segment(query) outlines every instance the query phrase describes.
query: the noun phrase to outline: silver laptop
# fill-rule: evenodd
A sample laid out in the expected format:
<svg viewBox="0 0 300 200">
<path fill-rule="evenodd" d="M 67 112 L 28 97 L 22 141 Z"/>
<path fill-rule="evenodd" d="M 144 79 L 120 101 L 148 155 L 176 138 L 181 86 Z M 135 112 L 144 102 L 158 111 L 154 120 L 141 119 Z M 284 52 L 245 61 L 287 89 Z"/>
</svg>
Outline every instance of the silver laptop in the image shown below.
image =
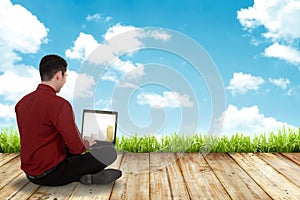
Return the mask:
<svg viewBox="0 0 300 200">
<path fill-rule="evenodd" d="M 85 139 L 89 138 L 96 141 L 98 143 L 100 143 L 104 141 L 107 142 L 111 142 L 114 144 L 116 143 L 117 121 L 118 116 L 118 112 L 112 111 L 94 110 L 90 110 L 84 109 L 83 111 L 82 124 L 82 131 L 81 129 L 82 138 Z"/>
</svg>

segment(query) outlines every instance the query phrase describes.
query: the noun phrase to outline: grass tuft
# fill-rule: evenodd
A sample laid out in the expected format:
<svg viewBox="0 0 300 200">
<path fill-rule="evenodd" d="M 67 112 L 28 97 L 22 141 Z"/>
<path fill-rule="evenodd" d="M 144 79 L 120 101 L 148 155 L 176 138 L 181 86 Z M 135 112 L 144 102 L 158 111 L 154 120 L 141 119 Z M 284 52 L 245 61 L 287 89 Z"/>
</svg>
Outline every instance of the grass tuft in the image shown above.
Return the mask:
<svg viewBox="0 0 300 200">
<path fill-rule="evenodd" d="M 176 132 L 172 135 L 165 135 L 160 138 L 160 140 L 153 136 L 137 136 L 117 138 L 116 145 L 117 150 L 121 151 L 141 153 L 150 152 L 224 152 L 243 152 L 247 153 L 268 152 L 300 152 L 300 128 L 296 130 L 282 128 L 275 135 L 274 131 L 268 134 L 265 133 L 252 138 L 249 136 L 245 136 L 241 133 L 237 133 L 229 137 L 225 136 L 221 137 L 216 137 L 208 136 L 205 134 L 196 134 L 192 136 L 178 135 Z"/>
<path fill-rule="evenodd" d="M 247 153 L 268 152 L 300 152 L 300 128 L 296 130 L 283 128 L 275 133 L 274 132 L 261 134 L 252 138 L 249 136 L 245 136 L 241 133 L 236 133 L 229 137 L 225 136 L 219 137 L 213 137 L 206 134 L 182 135 L 177 134 L 176 132 L 170 135 L 169 134 L 161 136 L 160 139 L 152 135 L 144 136 L 139 136 L 135 135 L 130 137 L 121 136 L 116 138 L 116 147 L 118 151 L 141 153 L 156 152 L 243 152 Z M 20 141 L 18 131 L 12 127 L 11 128 L 7 128 L 0 131 L 0 153 L 5 153 L 20 152 Z"/>
<path fill-rule="evenodd" d="M 20 152 L 20 143 L 19 134 L 17 130 L 12 127 L 10 128 L 6 128 L 1 130 L 0 133 L 0 153 L 9 153 Z"/>
</svg>

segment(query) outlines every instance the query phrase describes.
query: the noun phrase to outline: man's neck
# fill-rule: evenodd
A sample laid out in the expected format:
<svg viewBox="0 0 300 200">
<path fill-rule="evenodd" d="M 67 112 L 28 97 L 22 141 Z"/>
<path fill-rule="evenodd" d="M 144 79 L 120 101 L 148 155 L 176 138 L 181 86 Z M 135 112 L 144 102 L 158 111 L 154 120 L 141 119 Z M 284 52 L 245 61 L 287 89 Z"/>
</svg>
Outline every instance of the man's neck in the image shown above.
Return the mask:
<svg viewBox="0 0 300 200">
<path fill-rule="evenodd" d="M 50 81 L 42 81 L 41 84 L 47 85 L 51 87 L 57 92 L 57 90 L 54 84 Z"/>
</svg>

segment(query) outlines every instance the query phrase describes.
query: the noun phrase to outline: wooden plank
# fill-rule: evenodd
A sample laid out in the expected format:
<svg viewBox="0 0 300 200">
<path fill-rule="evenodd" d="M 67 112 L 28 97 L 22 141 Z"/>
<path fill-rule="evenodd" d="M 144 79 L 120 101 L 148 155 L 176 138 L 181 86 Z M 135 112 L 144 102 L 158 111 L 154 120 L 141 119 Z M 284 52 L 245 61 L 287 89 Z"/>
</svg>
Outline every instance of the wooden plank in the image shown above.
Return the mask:
<svg viewBox="0 0 300 200">
<path fill-rule="evenodd" d="M 4 165 L 2 164 L 1 164 L 6 156 L 11 155 L 8 153 L 0 153 L 0 166 Z"/>
<path fill-rule="evenodd" d="M 141 199 L 145 200 L 149 199 L 149 153 L 124 153 L 120 168 L 122 171 L 122 177 L 115 182 L 113 189 L 112 194 L 110 199 L 117 199 L 115 200 L 125 199 L 132 200 L 137 199 Z"/>
<path fill-rule="evenodd" d="M 172 153 L 150 153 L 150 198 L 154 200 L 161 199 L 172 199 L 171 192 L 171 187 L 168 180 L 167 167 L 171 164 L 175 162 L 176 162 L 176 158 L 174 154 Z"/>
<path fill-rule="evenodd" d="M 282 153 L 282 154 L 290 159 L 294 162 L 298 164 L 300 167 L 300 152 L 298 153 Z"/>
<path fill-rule="evenodd" d="M 169 183 L 170 183 L 172 199 L 190 199 L 186 185 L 178 162 L 178 157 L 180 157 L 178 153 L 178 155 L 174 154 L 175 157 L 174 158 L 175 162 L 173 162 L 167 166 L 167 172 L 169 179 Z"/>
<path fill-rule="evenodd" d="M 22 200 L 27 199 L 32 196 L 37 189 L 41 187 L 41 186 L 34 184 L 30 182 L 28 182 L 21 190 L 17 191 L 17 193 L 10 199 L 13 200 Z"/>
<path fill-rule="evenodd" d="M 104 200 L 109 199 L 110 196 L 112 191 L 113 185 L 115 183 L 110 183 L 112 184 L 102 185 L 88 185 L 78 184 L 78 185 L 75 189 L 70 198 L 70 200 L 74 199 L 83 200 Z M 123 153 L 118 153 L 118 157 L 117 157 L 116 161 L 106 168 L 113 168 L 118 169 L 120 166 L 123 155 Z"/>
<path fill-rule="evenodd" d="M 78 183 L 74 183 L 76 182 L 73 183 L 58 187 L 53 187 L 43 186 L 39 187 L 39 189 L 34 192 L 34 194 L 28 199 L 51 199 L 64 200 L 68 200 Z"/>
<path fill-rule="evenodd" d="M 201 199 L 231 199 L 211 169 L 205 160 L 201 153 L 187 153 L 180 157 L 179 161 L 184 179 L 190 195 L 191 199 L 196 199 L 194 200 Z"/>
<path fill-rule="evenodd" d="M 295 163 L 284 156 L 278 153 L 273 153 L 275 154 L 269 153 L 260 153 L 259 156 L 261 158 L 266 162 L 269 164 L 280 173 L 282 174 L 288 179 L 299 187 L 300 187 L 300 166 Z"/>
<path fill-rule="evenodd" d="M 0 153 L 0 160 L 5 156 L 8 154 L 6 153 Z"/>
<path fill-rule="evenodd" d="M 224 153 L 212 153 L 205 156 L 205 159 L 208 163 L 224 187 L 232 199 L 240 200 L 243 199 L 265 199 L 263 200 L 271 199 L 253 180 L 243 169 L 239 167 L 235 161 L 228 155 Z"/>
<path fill-rule="evenodd" d="M 0 156 L 0 167 L 7 163 L 16 157 L 20 155 L 16 153 L 1 153 Z"/>
<path fill-rule="evenodd" d="M 230 156 L 250 175 L 260 186 L 260 187 L 274 199 L 300 199 L 300 189 L 296 185 L 292 183 L 281 174 L 273 168 L 266 162 L 259 158 L 257 154 L 249 153 L 231 153 Z"/>
<path fill-rule="evenodd" d="M 11 161 L 5 164 L 6 165 L 1 166 L 0 171 L 0 181 L 1 179 L 0 185 L 0 189 L 1 189 L 10 182 L 16 177 L 20 175 L 23 172 L 20 169 L 20 157 L 15 157 L 14 159 L 10 160 Z"/>
<path fill-rule="evenodd" d="M 185 154 L 159 153 L 143 154 L 125 153 L 123 158 L 118 155 L 118 159 L 111 167 L 115 168 L 121 163 L 120 167 L 123 172 L 123 177 L 116 181 L 115 184 L 104 186 L 97 185 L 86 186 L 75 183 L 60 187 L 43 187 L 30 183 L 20 169 L 20 157 L 16 154 L 0 154 L 0 159 L 7 160 L 0 168 L 0 199 L 70 199 L 109 199 L 110 194 L 112 199 L 217 199 L 222 197 L 212 195 L 218 191 L 222 192 L 225 188 L 232 199 L 243 199 L 244 196 L 248 199 L 268 199 L 268 196 L 264 196 L 259 188 L 253 193 L 258 184 L 272 199 L 300 199 L 300 189 L 299 185 L 300 153 L 248 154 L 239 154 L 235 153 L 223 156 L 220 154 L 209 154 L 205 156 L 198 154 Z M 102 194 L 101 191 L 107 191 Z M 258 198 L 256 193 L 260 194 Z M 241 191 L 245 193 L 241 195 Z M 230 156 L 234 161 L 229 158 Z"/>
<path fill-rule="evenodd" d="M 0 199 L 10 199 L 19 191 L 29 182 L 24 173 L 21 173 L 20 175 L 3 187 L 0 191 Z"/>
</svg>

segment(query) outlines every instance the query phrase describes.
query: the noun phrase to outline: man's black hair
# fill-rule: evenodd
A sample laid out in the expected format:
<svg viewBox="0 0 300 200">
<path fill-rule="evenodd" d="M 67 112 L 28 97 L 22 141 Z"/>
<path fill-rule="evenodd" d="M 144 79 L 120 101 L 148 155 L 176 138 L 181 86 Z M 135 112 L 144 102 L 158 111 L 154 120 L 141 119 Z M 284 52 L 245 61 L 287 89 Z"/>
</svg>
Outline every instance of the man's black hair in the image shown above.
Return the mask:
<svg viewBox="0 0 300 200">
<path fill-rule="evenodd" d="M 54 76 L 57 72 L 62 71 L 62 73 L 63 77 L 67 69 L 67 63 L 65 59 L 57 55 L 51 54 L 52 55 L 47 55 L 42 58 L 39 65 L 39 70 L 42 82 L 43 81 L 50 81 Z"/>
</svg>

